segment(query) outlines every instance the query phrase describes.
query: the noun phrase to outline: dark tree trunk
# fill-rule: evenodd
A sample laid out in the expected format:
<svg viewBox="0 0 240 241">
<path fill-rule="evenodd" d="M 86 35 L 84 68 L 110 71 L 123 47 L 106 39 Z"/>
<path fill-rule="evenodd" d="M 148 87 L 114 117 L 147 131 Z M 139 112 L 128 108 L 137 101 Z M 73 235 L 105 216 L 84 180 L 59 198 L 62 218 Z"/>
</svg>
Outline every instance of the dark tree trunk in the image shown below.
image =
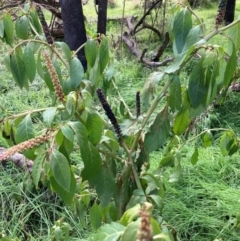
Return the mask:
<svg viewBox="0 0 240 241">
<path fill-rule="evenodd" d="M 71 50 L 76 50 L 83 44 L 87 41 L 86 32 L 85 28 L 83 11 L 82 6 L 82 1 L 80 0 L 61 0 L 60 3 L 61 8 L 61 12 L 64 28 L 64 37 L 65 41 L 69 46 Z M 82 49 L 78 52 L 77 56 L 78 58 L 81 62 L 85 70 L 86 70 L 87 66 L 86 58 L 85 56 L 84 49 Z"/>
<path fill-rule="evenodd" d="M 106 31 L 107 15 L 107 6 L 108 0 L 99 0 L 97 1 L 98 3 L 98 18 L 97 31 L 99 34 L 103 34 L 106 35 Z"/>
<path fill-rule="evenodd" d="M 235 9 L 236 0 L 228 0 L 227 2 L 225 15 L 224 17 L 224 21 L 226 25 L 233 22 L 234 21 L 234 17 Z"/>
</svg>

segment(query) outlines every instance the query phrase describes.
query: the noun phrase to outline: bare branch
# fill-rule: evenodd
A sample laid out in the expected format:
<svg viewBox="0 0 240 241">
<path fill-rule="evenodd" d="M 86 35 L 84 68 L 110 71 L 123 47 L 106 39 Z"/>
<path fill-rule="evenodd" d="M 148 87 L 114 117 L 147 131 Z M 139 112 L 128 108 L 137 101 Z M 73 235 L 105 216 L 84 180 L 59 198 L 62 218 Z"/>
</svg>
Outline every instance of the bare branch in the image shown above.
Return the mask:
<svg viewBox="0 0 240 241">
<path fill-rule="evenodd" d="M 165 38 L 163 43 L 159 48 L 157 54 L 153 60 L 154 62 L 159 61 L 159 60 L 168 44 L 169 44 L 170 38 L 169 34 L 167 31 L 165 34 Z"/>
<path fill-rule="evenodd" d="M 7 8 L 10 8 L 18 6 L 24 3 L 26 0 L 22 0 L 19 2 L 14 3 L 7 5 L 6 5 L 0 8 L 0 11 Z"/>
<path fill-rule="evenodd" d="M 174 58 L 172 57 L 170 57 L 166 59 L 161 62 L 154 62 L 150 60 L 149 60 L 143 56 L 146 52 L 146 50 L 141 53 L 137 46 L 136 42 L 130 38 L 130 35 L 126 32 L 123 33 L 122 39 L 130 50 L 140 61 L 148 66 L 152 67 L 156 67 L 163 66 L 172 61 L 173 61 Z"/>
<path fill-rule="evenodd" d="M 137 30 L 136 30 L 135 34 L 139 32 L 144 29 L 149 29 L 156 33 L 159 37 L 160 38 L 162 38 L 162 35 L 160 31 L 154 27 L 144 22 L 142 25 L 142 28 L 140 28 Z"/>
<path fill-rule="evenodd" d="M 133 31 L 133 34 L 135 34 L 137 29 L 144 21 L 147 15 L 151 14 L 150 13 L 157 5 L 158 4 L 163 1 L 161 0 L 157 0 L 157 1 L 152 4 L 152 5 L 146 12 L 139 21 L 136 25 Z"/>
</svg>

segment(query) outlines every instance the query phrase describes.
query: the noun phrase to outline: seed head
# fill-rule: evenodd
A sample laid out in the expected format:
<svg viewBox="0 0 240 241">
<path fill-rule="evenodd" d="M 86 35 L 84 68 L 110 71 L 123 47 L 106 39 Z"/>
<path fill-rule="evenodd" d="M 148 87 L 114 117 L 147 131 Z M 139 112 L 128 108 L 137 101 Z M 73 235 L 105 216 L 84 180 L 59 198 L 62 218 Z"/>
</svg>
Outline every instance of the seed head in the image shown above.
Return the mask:
<svg viewBox="0 0 240 241">
<path fill-rule="evenodd" d="M 105 112 L 112 124 L 114 128 L 116 133 L 117 133 L 119 139 L 123 138 L 122 137 L 122 134 L 121 129 L 114 114 L 113 114 L 112 110 L 105 97 L 104 94 L 103 94 L 101 89 L 97 89 L 97 94 L 102 106 L 105 111 Z"/>
<path fill-rule="evenodd" d="M 64 94 L 62 89 L 62 85 L 61 87 L 60 82 L 57 74 L 55 69 L 49 56 L 45 53 L 44 52 L 44 57 L 46 62 L 46 66 L 48 70 L 52 80 L 55 91 L 56 94 L 59 100 L 59 101 L 63 102 L 64 100 Z"/>
<path fill-rule="evenodd" d="M 143 204 L 142 207 L 140 214 L 140 220 L 141 218 L 140 224 L 137 235 L 137 241 L 153 241 L 152 230 L 151 225 L 150 216 L 147 211 L 147 208 L 145 204 Z"/>
<path fill-rule="evenodd" d="M 48 43 L 48 44 L 52 45 L 53 44 L 53 40 L 51 35 L 47 24 L 43 13 L 41 8 L 38 4 L 36 7 L 36 11 L 38 15 L 39 19 L 43 29 L 43 31 L 45 35 L 46 39 Z"/>
<path fill-rule="evenodd" d="M 223 22 L 226 10 L 227 0 L 221 0 L 219 3 L 218 9 L 218 13 L 215 20 L 216 20 L 215 24 L 215 28 L 218 29 L 219 25 Z"/>
<path fill-rule="evenodd" d="M 13 155 L 18 152 L 21 152 L 30 149 L 39 145 L 43 143 L 48 141 L 51 137 L 50 135 L 42 135 L 26 141 L 12 147 L 8 149 L 0 155 L 0 161 L 6 160 L 7 159 Z"/>
</svg>

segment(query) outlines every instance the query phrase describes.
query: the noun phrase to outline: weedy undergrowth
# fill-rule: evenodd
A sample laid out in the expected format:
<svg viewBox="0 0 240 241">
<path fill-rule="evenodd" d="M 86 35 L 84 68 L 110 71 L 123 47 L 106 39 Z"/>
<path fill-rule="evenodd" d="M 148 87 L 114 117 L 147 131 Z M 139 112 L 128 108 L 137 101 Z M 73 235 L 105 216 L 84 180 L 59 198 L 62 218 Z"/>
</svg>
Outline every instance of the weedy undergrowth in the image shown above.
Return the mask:
<svg viewBox="0 0 240 241">
<path fill-rule="evenodd" d="M 236 70 L 237 53 L 240 47 L 239 40 L 240 26 L 239 19 L 227 26 L 221 28 L 219 20 L 213 32 L 206 35 L 203 21 L 188 7 L 174 5 L 171 10 L 169 33 L 173 48 L 174 62 L 162 70 L 151 73 L 142 89 L 136 93 L 136 109 L 129 108 L 121 94 L 114 79 L 114 66 L 110 54 L 108 40 L 105 36 L 97 40 L 91 39 L 86 42 L 84 48 L 88 66 L 85 73 L 80 61 L 76 57 L 77 51 L 73 53 L 64 42 L 49 42 L 49 34 L 46 42 L 44 39 L 41 25 L 34 7 L 27 4 L 15 23 L 7 12 L 0 21 L 2 40 L 10 49 L 4 60 L 6 67 L 12 74 L 19 87 L 27 89 L 37 74 L 43 79 L 50 92 L 55 93 L 55 101 L 44 108 L 32 110 L 0 119 L 2 133 L 12 141 L 12 146 L 4 153 L 0 155 L 0 161 L 4 160 L 16 152 L 22 152 L 28 158 L 34 161 L 32 172 L 33 183 L 37 189 L 43 176 L 47 186 L 53 191 L 68 205 L 75 209 L 78 215 L 86 215 L 88 206 L 92 206 L 89 211 L 91 227 L 98 232 L 92 239 L 104 241 L 110 238 L 124 240 L 177 240 L 177 234 L 171 231 L 164 222 L 158 223 L 151 215 L 153 207 L 161 211 L 164 203 L 165 189 L 162 172 L 169 167 L 175 167 L 170 176 L 171 181 L 177 181 L 181 172 L 182 150 L 183 146 L 200 137 L 204 147 L 211 146 L 214 132 L 220 133 L 220 150 L 223 155 L 233 155 L 239 149 L 239 139 L 231 129 L 218 128 L 204 130 L 198 135 L 186 140 L 182 137 L 193 119 L 206 110 L 220 93 L 225 93 L 232 81 Z M 164 146 L 163 156 L 153 174 L 148 171 L 150 154 Z M 228 47 L 224 48 L 218 45 L 207 44 L 209 39 L 223 31 L 227 37 Z M 182 83 L 180 75 L 183 68 L 195 55 L 199 56 L 190 72 L 186 84 Z M 44 126 L 41 131 L 35 132 L 33 128 L 32 115 L 41 112 Z M 79 169 L 72 165 L 71 154 L 77 149 L 80 153 L 83 166 Z M 108 93 L 116 93 L 118 104 L 114 112 L 108 99 Z M 193 165 L 197 164 L 199 155 L 197 145 L 189 160 Z M 54 226 L 54 230 L 65 229 L 65 235 L 68 235 L 68 230 L 61 221 Z M 19 39 L 18 43 L 13 42 L 15 37 Z M 143 220 L 148 226 L 143 229 Z M 196 18 L 196 25 L 193 24 L 193 17 Z M 46 25 L 42 27 L 46 35 Z"/>
</svg>

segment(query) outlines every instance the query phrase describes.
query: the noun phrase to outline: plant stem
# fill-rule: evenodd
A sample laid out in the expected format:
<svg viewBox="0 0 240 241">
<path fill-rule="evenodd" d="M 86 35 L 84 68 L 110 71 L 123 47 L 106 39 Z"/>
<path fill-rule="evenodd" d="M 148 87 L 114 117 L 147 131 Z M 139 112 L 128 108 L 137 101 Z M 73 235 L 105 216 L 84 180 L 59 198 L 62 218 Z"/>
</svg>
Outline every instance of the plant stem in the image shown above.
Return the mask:
<svg viewBox="0 0 240 241">
<path fill-rule="evenodd" d="M 30 40 L 24 40 L 20 42 L 20 43 L 15 46 L 14 47 L 11 52 L 12 52 L 18 47 L 25 43 L 31 42 L 35 42 L 40 43 L 46 46 L 52 50 L 63 63 L 66 67 L 68 70 L 69 68 L 69 64 L 63 59 L 61 55 L 54 47 L 50 45 L 46 42 L 42 40 L 32 39 L 28 39 Z"/>
<path fill-rule="evenodd" d="M 29 114 L 31 114 L 44 111 L 48 109 L 50 107 L 45 107 L 47 108 L 43 108 L 32 110 L 26 111 L 19 114 L 12 115 L 7 117 L 0 120 L 0 122 L 11 119 L 20 117 L 25 116 Z M 62 110 L 66 108 L 61 107 L 57 107 L 57 110 Z"/>
<path fill-rule="evenodd" d="M 172 81 L 172 78 L 170 78 L 162 89 L 161 91 L 154 101 L 152 105 L 148 111 L 143 121 L 140 129 L 136 135 L 132 145 L 130 149 L 130 153 L 132 153 L 135 149 L 138 142 L 138 141 L 143 129 L 147 123 L 152 114 L 156 108 L 161 99 L 165 96 L 166 92 Z"/>
<path fill-rule="evenodd" d="M 98 151 L 103 154 L 107 156 L 109 156 L 119 161 L 123 162 L 125 161 L 121 158 L 115 155 L 111 152 L 109 152 L 102 150 L 99 148 L 98 147 Z"/>
<path fill-rule="evenodd" d="M 234 133 L 235 134 L 231 129 L 221 128 L 215 128 L 211 129 L 207 129 L 203 131 L 197 135 L 185 141 L 186 142 L 181 145 L 180 146 L 178 149 L 179 151 L 183 146 L 187 145 L 185 144 L 191 142 L 199 137 L 203 134 L 208 131 L 229 131 Z"/>
<path fill-rule="evenodd" d="M 116 85 L 113 79 L 111 80 L 113 85 L 113 86 L 117 92 L 117 93 L 119 97 L 120 101 L 122 101 L 122 102 L 128 113 L 130 119 L 133 119 L 131 120 L 135 119 L 130 110 L 128 106 L 125 102 L 119 91 L 119 89 Z"/>
<path fill-rule="evenodd" d="M 203 38 L 207 41 L 217 34 L 219 33 L 227 30 L 233 26 L 239 23 L 240 23 L 240 19 L 238 19 L 236 20 L 230 24 L 221 28 L 217 29 L 215 29 L 208 35 Z"/>
</svg>

